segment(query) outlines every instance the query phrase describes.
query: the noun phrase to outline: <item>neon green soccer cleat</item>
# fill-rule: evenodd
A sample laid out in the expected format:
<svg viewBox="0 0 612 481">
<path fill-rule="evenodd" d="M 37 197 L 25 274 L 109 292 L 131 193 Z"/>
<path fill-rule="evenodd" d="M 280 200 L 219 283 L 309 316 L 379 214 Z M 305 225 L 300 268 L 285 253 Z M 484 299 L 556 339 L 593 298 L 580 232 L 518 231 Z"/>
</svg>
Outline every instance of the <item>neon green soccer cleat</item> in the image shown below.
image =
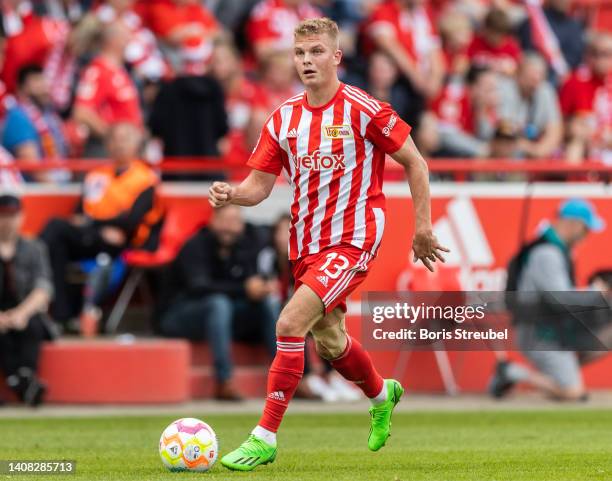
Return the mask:
<svg viewBox="0 0 612 481">
<path fill-rule="evenodd" d="M 275 460 L 277 452 L 277 448 L 269 445 L 267 443 L 253 435 L 250 435 L 247 440 L 243 443 L 235 450 L 225 455 L 221 460 L 221 464 L 231 470 L 250 471 L 259 465 L 271 463 Z"/>
<path fill-rule="evenodd" d="M 392 412 L 399 401 L 405 390 L 398 381 L 392 379 L 388 379 L 384 381 L 387 392 L 387 400 L 380 404 L 372 407 L 369 410 L 371 418 L 371 427 L 368 442 L 368 446 L 371 451 L 376 451 L 384 446 L 390 434 Z"/>
</svg>

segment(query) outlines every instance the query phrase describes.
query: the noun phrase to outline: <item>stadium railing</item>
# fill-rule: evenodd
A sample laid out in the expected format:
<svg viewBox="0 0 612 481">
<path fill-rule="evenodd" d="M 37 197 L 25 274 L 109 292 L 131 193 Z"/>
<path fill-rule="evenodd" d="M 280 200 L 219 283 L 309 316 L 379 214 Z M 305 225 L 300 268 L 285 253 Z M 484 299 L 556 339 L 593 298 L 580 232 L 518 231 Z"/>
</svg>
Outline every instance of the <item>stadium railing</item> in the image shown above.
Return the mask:
<svg viewBox="0 0 612 481">
<path fill-rule="evenodd" d="M 486 159 L 454 159 L 432 158 L 427 161 L 431 173 L 445 175 L 455 181 L 466 181 L 473 180 L 477 174 L 522 174 L 525 180 L 551 180 L 598 181 L 609 183 L 612 177 L 612 165 L 605 165 L 600 162 L 590 160 L 577 164 L 569 164 L 558 159 L 544 160 Z M 241 165 L 230 165 L 216 157 L 208 157 L 182 158 L 166 158 L 161 162 L 151 166 L 165 174 L 187 174 L 196 173 L 200 174 L 225 172 L 231 180 L 239 179 L 249 171 L 248 167 Z M 54 169 L 63 169 L 78 173 L 83 173 L 100 166 L 110 164 L 108 159 L 81 159 L 59 160 L 50 159 L 37 162 L 20 162 L 12 166 L 3 166 L 3 168 L 14 168 L 26 174 Z M 398 180 L 403 178 L 403 168 L 388 158 L 385 167 L 385 180 Z"/>
</svg>

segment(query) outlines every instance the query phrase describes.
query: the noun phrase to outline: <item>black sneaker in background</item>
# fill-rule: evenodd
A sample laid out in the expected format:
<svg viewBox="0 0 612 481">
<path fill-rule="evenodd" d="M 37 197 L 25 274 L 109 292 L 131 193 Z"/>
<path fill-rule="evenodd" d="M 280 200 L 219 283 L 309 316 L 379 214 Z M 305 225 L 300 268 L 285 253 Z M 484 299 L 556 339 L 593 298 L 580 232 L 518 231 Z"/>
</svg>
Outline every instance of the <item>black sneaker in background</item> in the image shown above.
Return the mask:
<svg viewBox="0 0 612 481">
<path fill-rule="evenodd" d="M 23 400 L 23 393 L 26 387 L 27 383 L 25 379 L 21 376 L 17 374 L 12 374 L 6 378 L 6 383 L 9 388 L 15 393 L 19 400 Z"/>
<path fill-rule="evenodd" d="M 515 382 L 510 379 L 507 372 L 510 365 L 510 363 L 506 361 L 499 361 L 496 366 L 495 373 L 489 384 L 488 390 L 490 395 L 495 398 L 499 399 L 507 395 L 515 383 Z"/>
<path fill-rule="evenodd" d="M 36 407 L 40 405 L 44 401 L 44 397 L 46 393 L 47 388 L 45 384 L 40 381 L 36 376 L 32 376 L 29 380 L 23 394 L 23 402 L 27 405 L 31 407 Z"/>
<path fill-rule="evenodd" d="M 31 407 L 36 407 L 42 403 L 47 389 L 46 385 L 39 380 L 33 370 L 27 367 L 18 368 L 17 375 L 9 377 L 8 384 L 15 383 L 14 379 L 10 379 L 15 377 L 19 380 L 13 388 L 22 402 Z"/>
</svg>

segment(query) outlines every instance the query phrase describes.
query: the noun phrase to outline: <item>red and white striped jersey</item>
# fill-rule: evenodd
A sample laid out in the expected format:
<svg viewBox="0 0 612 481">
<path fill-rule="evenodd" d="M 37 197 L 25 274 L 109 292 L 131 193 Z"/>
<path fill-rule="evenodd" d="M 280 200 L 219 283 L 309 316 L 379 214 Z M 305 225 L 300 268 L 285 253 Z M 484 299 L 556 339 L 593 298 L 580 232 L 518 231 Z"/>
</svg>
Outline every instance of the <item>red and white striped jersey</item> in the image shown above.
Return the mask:
<svg viewBox="0 0 612 481">
<path fill-rule="evenodd" d="M 315 253 L 331 245 L 350 244 L 375 255 L 383 235 L 385 203 L 382 187 L 385 154 L 397 152 L 406 140 L 411 129 L 388 104 L 378 101 L 360 89 L 342 83 L 335 95 L 326 105 L 314 108 L 308 104 L 305 92 L 289 99 L 277 108 L 268 119 L 248 163 L 251 168 L 278 175 L 284 170 L 293 189 L 293 199 L 290 212 L 291 216 L 289 254 L 291 260 Z"/>
</svg>

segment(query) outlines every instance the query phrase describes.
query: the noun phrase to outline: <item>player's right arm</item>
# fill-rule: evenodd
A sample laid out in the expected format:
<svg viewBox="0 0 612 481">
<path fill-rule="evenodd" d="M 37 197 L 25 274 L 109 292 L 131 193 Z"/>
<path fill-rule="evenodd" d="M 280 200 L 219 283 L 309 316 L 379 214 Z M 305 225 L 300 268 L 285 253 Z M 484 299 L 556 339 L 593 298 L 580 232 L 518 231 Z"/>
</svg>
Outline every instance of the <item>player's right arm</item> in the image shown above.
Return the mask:
<svg viewBox="0 0 612 481">
<path fill-rule="evenodd" d="M 209 191 L 209 202 L 215 209 L 231 203 L 242 206 L 254 206 L 266 199 L 272 191 L 276 178 L 282 170 L 281 150 L 277 135 L 274 131 L 273 121 L 270 117 L 263 128 L 256 146 L 246 164 L 253 169 L 245 180 L 239 186 L 232 186 L 223 182 L 214 182 Z"/>
<path fill-rule="evenodd" d="M 240 185 L 236 186 L 232 186 L 223 182 L 214 182 L 209 191 L 209 202 L 215 208 L 221 207 L 228 204 L 233 204 L 243 206 L 253 206 L 258 204 L 267 198 L 272 190 L 276 179 L 276 175 L 254 169 Z"/>
</svg>

